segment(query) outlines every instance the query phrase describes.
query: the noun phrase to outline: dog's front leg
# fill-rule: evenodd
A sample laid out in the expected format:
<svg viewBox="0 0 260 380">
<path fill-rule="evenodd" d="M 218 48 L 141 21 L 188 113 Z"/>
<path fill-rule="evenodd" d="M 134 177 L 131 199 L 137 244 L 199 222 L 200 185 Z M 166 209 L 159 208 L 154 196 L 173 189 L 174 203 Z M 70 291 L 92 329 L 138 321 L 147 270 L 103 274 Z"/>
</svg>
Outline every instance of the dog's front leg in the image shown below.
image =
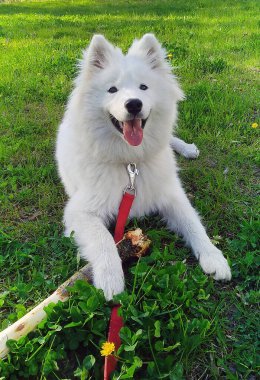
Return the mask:
<svg viewBox="0 0 260 380">
<path fill-rule="evenodd" d="M 161 211 L 166 221 L 169 228 L 184 237 L 185 240 L 192 249 L 194 254 L 198 260 L 204 272 L 208 274 L 212 274 L 216 280 L 231 280 L 231 272 L 228 264 L 221 251 L 212 244 L 200 220 L 198 215 L 191 205 L 180 183 L 178 181 L 175 185 L 175 193 L 167 197 L 167 204 L 161 207 Z"/>
<path fill-rule="evenodd" d="M 101 218 L 85 210 L 80 209 L 77 202 L 72 198 L 67 205 L 65 210 L 64 219 L 66 229 L 65 232 L 68 236 L 73 230 L 76 242 L 79 246 L 81 256 L 88 261 L 92 265 L 93 275 L 93 284 L 98 288 L 102 289 L 107 300 L 113 299 L 113 295 L 120 293 L 124 290 L 124 276 L 120 258 L 113 238 L 105 226 Z"/>
</svg>

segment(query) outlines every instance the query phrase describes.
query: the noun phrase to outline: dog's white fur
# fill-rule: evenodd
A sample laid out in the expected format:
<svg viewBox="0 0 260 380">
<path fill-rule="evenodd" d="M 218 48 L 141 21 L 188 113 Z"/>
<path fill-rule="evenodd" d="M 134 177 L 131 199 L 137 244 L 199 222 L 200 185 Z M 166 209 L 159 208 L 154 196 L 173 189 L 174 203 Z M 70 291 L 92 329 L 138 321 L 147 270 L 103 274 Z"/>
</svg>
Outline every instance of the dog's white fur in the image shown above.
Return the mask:
<svg viewBox="0 0 260 380">
<path fill-rule="evenodd" d="M 213 275 L 216 280 L 228 280 L 232 277 L 229 266 L 221 252 L 211 242 L 205 231 L 196 212 L 192 207 L 183 189 L 177 174 L 176 163 L 170 145 L 185 156 L 197 157 L 198 153 L 195 146 L 187 144 L 180 140 L 172 137 L 172 128 L 177 118 L 177 103 L 185 97 L 165 58 L 165 52 L 153 34 L 147 34 L 135 41 L 126 55 L 112 45 L 101 35 L 94 36 L 81 62 L 78 76 L 75 81 L 75 86 L 69 100 L 64 118 L 59 128 L 56 155 L 59 173 L 69 198 L 65 209 L 64 218 L 67 235 L 73 231 L 82 256 L 92 264 L 94 285 L 103 290 L 107 300 L 124 290 L 124 277 L 121 264 L 113 238 L 107 228 L 117 214 L 123 190 L 128 183 L 127 164 L 132 162 L 136 163 L 140 173 L 136 181 L 137 194 L 130 213 L 130 217 L 139 217 L 155 212 L 160 212 L 170 229 L 180 234 L 191 247 L 205 273 Z M 129 120 L 130 117 L 124 105 L 127 100 L 133 98 L 139 98 L 143 104 L 141 115 L 142 120 L 148 118 L 144 129 L 143 142 L 138 146 L 130 146 L 111 122 L 109 114 L 121 121 Z M 107 92 L 111 86 L 117 87 L 118 91 L 114 93 Z M 141 83 L 149 87 L 145 91 L 139 88 Z"/>
</svg>

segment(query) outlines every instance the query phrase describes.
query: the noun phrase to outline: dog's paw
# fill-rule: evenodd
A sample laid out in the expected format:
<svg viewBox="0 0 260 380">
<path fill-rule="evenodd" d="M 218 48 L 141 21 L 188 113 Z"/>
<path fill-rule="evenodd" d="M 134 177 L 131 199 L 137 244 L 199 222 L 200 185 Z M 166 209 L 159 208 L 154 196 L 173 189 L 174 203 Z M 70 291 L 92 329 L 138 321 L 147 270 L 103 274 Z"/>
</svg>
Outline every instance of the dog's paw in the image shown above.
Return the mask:
<svg viewBox="0 0 260 380">
<path fill-rule="evenodd" d="M 185 158 L 190 159 L 196 159 L 199 155 L 200 151 L 199 150 L 194 143 L 190 144 L 184 144 L 186 145 L 182 148 L 182 152 L 181 153 Z"/>
<path fill-rule="evenodd" d="M 228 281 L 231 280 L 231 271 L 229 265 L 227 261 L 224 257 L 221 251 L 219 250 L 214 246 L 213 246 L 206 252 L 204 252 L 199 255 L 199 262 L 203 270 L 206 274 L 213 275 L 214 280 L 224 280 Z"/>
<path fill-rule="evenodd" d="M 122 268 L 121 263 L 116 265 L 107 267 L 97 268 L 93 268 L 93 283 L 96 288 L 103 290 L 105 297 L 108 301 L 112 299 L 114 295 L 121 293 L 124 289 L 124 274 Z"/>
</svg>

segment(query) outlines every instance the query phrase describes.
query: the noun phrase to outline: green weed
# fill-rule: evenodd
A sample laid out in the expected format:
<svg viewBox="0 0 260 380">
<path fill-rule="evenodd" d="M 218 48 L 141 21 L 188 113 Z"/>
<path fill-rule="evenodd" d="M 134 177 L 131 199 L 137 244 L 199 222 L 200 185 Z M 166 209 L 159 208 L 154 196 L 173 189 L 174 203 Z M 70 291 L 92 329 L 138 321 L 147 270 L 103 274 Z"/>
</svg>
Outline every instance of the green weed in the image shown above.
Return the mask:
<svg viewBox="0 0 260 380">
<path fill-rule="evenodd" d="M 122 304 L 122 310 L 125 326 L 120 333 L 122 344 L 117 354 L 120 358 L 117 372 L 113 378 L 132 378 L 136 376 L 143 379 L 162 378 L 171 378 L 189 369 L 189 360 L 196 355 L 196 351 L 210 340 L 216 321 L 212 317 L 213 307 L 208 301 L 212 292 L 212 282 L 198 268 L 193 272 L 188 270 L 185 264 L 181 262 L 172 263 L 175 258 L 173 249 L 165 248 L 161 253 L 156 247 L 147 258 L 143 258 L 131 268 L 128 278 L 129 290 L 134 282 L 132 291 L 123 293 L 115 299 Z M 46 319 L 39 325 L 36 331 L 17 341 L 8 341 L 11 354 L 8 355 L 8 360 L 0 362 L 1 373 L 5 376 L 14 379 L 29 377 L 55 379 L 55 375 L 66 377 L 68 373 L 89 378 L 101 379 L 103 360 L 100 354 L 101 343 L 105 341 L 110 308 L 106 304 L 100 291 L 83 282 L 78 282 L 71 290 L 72 295 L 70 300 L 65 303 L 52 304 L 45 308 L 47 315 Z M 64 364 L 69 360 L 69 367 Z"/>
</svg>

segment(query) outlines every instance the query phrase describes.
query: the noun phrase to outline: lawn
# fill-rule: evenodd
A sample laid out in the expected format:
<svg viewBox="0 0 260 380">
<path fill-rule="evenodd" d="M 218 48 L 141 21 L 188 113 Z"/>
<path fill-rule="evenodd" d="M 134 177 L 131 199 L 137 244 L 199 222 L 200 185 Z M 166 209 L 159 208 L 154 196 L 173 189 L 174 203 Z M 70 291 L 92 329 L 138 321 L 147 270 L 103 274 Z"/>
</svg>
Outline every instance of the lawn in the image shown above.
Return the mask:
<svg viewBox="0 0 260 380">
<path fill-rule="evenodd" d="M 259 165 L 259 108 L 259 85 L 258 0 L 191 0 L 69 1 L 0 1 L 0 330 L 17 320 L 37 303 L 42 300 L 81 266 L 73 241 L 62 236 L 62 213 L 66 198 L 58 177 L 54 159 L 55 137 L 75 75 L 77 60 L 95 32 L 102 34 L 126 51 L 134 38 L 153 31 L 166 48 L 186 95 L 186 101 L 181 104 L 177 134 L 186 141 L 196 143 L 200 150 L 200 157 L 192 162 L 178 156 L 181 178 L 190 199 L 203 218 L 210 236 L 230 260 L 233 278 L 229 284 L 217 283 L 204 275 L 181 240 L 166 230 L 157 216 L 132 221 L 128 227 L 140 226 L 154 242 L 150 255 L 126 269 L 127 289 L 120 297 L 126 326 L 121 333 L 123 344 L 119 354 L 121 358 L 114 379 L 244 379 L 253 380 L 257 378 L 259 361 L 257 333 L 259 329 L 257 250 L 260 234 L 257 197 Z M 109 310 L 100 291 L 79 282 L 72 291 L 71 301 L 47 310 L 48 317 L 30 337 L 10 344 L 11 352 L 7 359 L 0 361 L 0 379 L 101 379 L 102 361 L 99 350 L 105 339 Z"/>
</svg>

